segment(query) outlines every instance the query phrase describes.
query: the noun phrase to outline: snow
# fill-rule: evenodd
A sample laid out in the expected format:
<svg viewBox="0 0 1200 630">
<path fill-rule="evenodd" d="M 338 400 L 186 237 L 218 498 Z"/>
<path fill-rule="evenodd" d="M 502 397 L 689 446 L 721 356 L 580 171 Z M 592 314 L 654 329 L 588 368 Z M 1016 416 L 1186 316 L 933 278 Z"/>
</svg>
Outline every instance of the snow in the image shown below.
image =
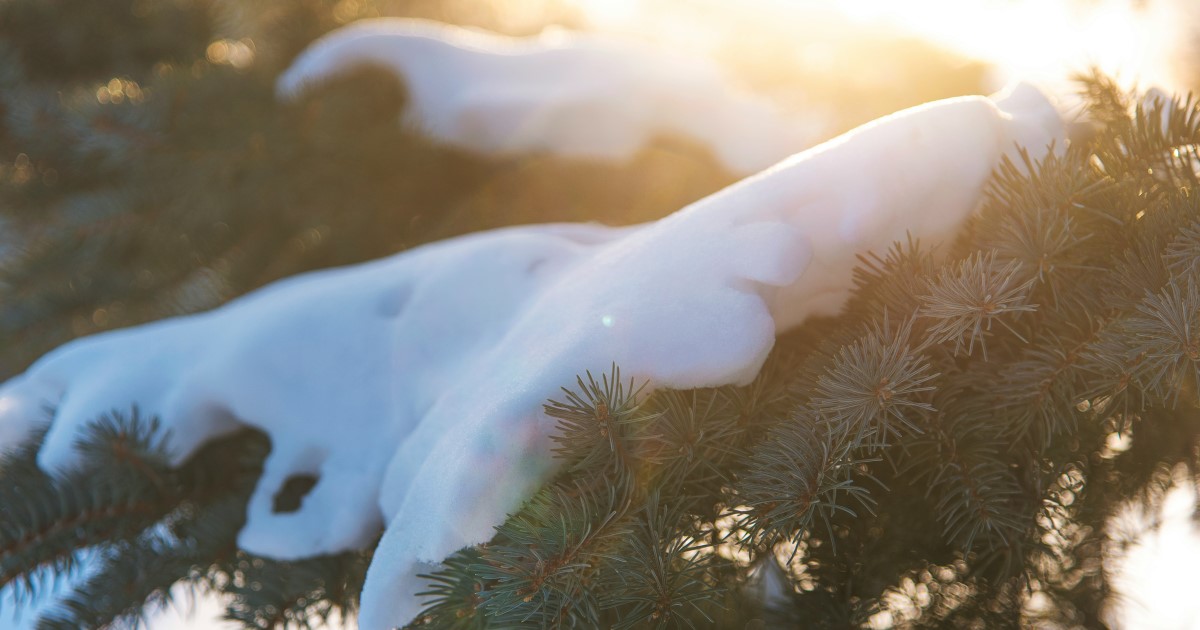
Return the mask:
<svg viewBox="0 0 1200 630">
<path fill-rule="evenodd" d="M 273 445 L 238 542 L 248 552 L 289 560 L 363 547 L 384 531 L 363 592 L 360 626 L 370 630 L 404 624 L 421 609 L 413 594 L 425 585 L 416 577 L 459 548 L 491 539 L 493 529 L 555 471 L 549 436 L 554 423 L 541 412 L 543 402 L 585 369 L 605 370 L 614 360 L 627 375 L 656 387 L 689 388 L 744 383 L 755 377 L 778 333 L 813 315 L 835 315 L 849 296 L 856 253 L 885 248 L 909 232 L 927 242 L 945 240 L 972 212 L 992 167 L 1019 142 L 1035 151 L 1062 138 L 1063 124 L 1051 102 L 1027 85 L 1002 96 L 954 98 L 894 114 L 796 156 L 654 223 L 624 228 L 580 224 L 515 227 L 451 239 L 368 264 L 297 276 L 205 313 L 80 339 L 55 350 L 0 388 L 0 449 L 17 445 L 37 426 L 51 425 L 38 462 L 49 471 L 62 472 L 80 464 L 75 441 L 88 422 L 107 410 L 132 408 L 161 417 L 170 434 L 167 444 L 176 464 L 215 436 L 248 424 L 269 433 Z M 273 514 L 270 500 L 289 475 L 315 474 L 320 480 L 295 513 Z"/>
<path fill-rule="evenodd" d="M 447 144 L 488 155 L 520 155 L 542 151 L 561 156 L 624 162 L 657 136 L 680 136 L 708 147 L 729 171 L 743 175 L 754 173 L 811 144 L 824 130 L 821 121 L 788 116 L 765 98 L 740 89 L 711 61 L 613 37 L 553 30 L 532 38 L 514 38 L 417 19 L 385 18 L 356 22 L 322 37 L 301 54 L 277 82 L 277 91 L 282 99 L 294 99 L 316 85 L 357 65 L 370 64 L 394 70 L 406 85 L 410 99 L 403 121 Z"/>
</svg>

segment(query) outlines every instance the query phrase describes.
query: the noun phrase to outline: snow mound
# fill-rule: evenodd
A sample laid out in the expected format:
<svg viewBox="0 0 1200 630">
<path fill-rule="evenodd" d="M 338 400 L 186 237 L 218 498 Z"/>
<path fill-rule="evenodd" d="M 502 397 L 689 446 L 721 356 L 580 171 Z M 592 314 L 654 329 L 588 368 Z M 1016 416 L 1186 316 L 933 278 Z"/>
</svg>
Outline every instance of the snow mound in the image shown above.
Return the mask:
<svg viewBox="0 0 1200 630">
<path fill-rule="evenodd" d="M 368 630 L 403 625 L 419 611 L 420 573 L 462 546 L 480 543 L 552 474 L 551 420 L 542 414 L 542 403 L 584 369 L 605 369 L 615 360 L 627 374 L 657 387 L 691 388 L 748 382 L 758 372 L 778 333 L 813 315 L 836 314 L 849 296 L 856 253 L 885 248 L 908 232 L 930 243 L 949 238 L 972 212 L 991 170 L 1017 139 L 1034 151 L 1062 138 L 1063 126 L 1053 106 L 1035 90 L 1023 89 L 996 99 L 966 97 L 929 104 L 886 117 L 794 157 L 654 223 L 622 229 L 591 225 L 544 225 L 503 229 L 444 241 L 364 265 L 297 276 L 209 312 L 84 338 L 50 353 L 0 389 L 0 449 L 15 447 L 35 428 L 50 424 L 38 463 L 51 472 L 79 465 L 75 441 L 89 422 L 108 410 L 138 408 L 162 418 L 174 462 L 180 462 L 206 441 L 246 424 L 268 432 L 273 446 L 238 543 L 251 552 L 285 560 L 364 547 L 387 525 L 364 587 L 360 622 Z M 320 480 L 295 513 L 272 513 L 271 498 L 289 476 L 311 474 Z"/>
<path fill-rule="evenodd" d="M 712 60 L 674 55 L 665 50 L 608 37 L 557 30 L 534 38 L 514 38 L 417 19 L 387 18 L 356 22 L 326 35 L 308 47 L 276 81 L 279 98 L 292 100 L 312 87 L 357 65 L 369 64 L 392 69 L 408 88 L 409 102 L 403 121 L 448 145 L 488 155 L 516 155 L 545 151 L 558 156 L 615 161 L 626 161 L 657 136 L 680 136 L 707 146 L 727 170 L 742 175 L 756 172 L 799 150 L 810 146 L 824 129 L 820 121 L 788 117 L 766 99 L 737 88 Z"/>
</svg>

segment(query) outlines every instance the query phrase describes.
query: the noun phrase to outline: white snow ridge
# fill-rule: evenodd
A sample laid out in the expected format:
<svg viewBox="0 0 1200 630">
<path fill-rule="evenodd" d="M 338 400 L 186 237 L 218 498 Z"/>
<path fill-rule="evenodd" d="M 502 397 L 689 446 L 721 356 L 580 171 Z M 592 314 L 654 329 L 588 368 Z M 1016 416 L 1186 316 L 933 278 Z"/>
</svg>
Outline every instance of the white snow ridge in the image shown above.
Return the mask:
<svg viewBox="0 0 1200 630">
<path fill-rule="evenodd" d="M 422 20 L 387 18 L 360 21 L 332 32 L 310 46 L 277 81 L 277 92 L 282 99 L 293 99 L 318 84 L 357 65 L 372 64 L 391 69 L 405 82 L 410 98 L 404 122 L 449 145 L 487 155 L 516 155 L 540 152 L 569 157 L 625 162 L 657 136 L 678 136 L 708 147 L 725 168 L 734 174 L 750 175 L 813 143 L 823 130 L 820 122 L 785 115 L 770 100 L 735 87 L 714 62 L 694 56 L 678 56 L 650 46 L 599 35 L 553 31 L 534 38 L 514 38 Z"/>
<path fill-rule="evenodd" d="M 79 465 L 75 441 L 88 422 L 111 409 L 139 408 L 162 419 L 176 463 L 216 436 L 247 424 L 270 434 L 272 449 L 238 542 L 249 552 L 288 560 L 363 547 L 386 525 L 362 594 L 361 628 L 374 630 L 402 625 L 419 612 L 420 574 L 460 547 L 488 541 L 499 524 L 555 472 L 549 435 L 555 423 L 541 412 L 543 402 L 584 370 L 619 364 L 625 374 L 659 387 L 690 388 L 746 383 L 758 372 L 778 333 L 816 314 L 835 314 L 849 297 L 855 253 L 884 249 L 908 232 L 932 244 L 950 237 L 975 208 L 989 172 L 1017 142 L 1037 152 L 1052 141 L 1063 142 L 1063 126 L 1052 104 L 1031 87 L 1000 98 L 966 97 L 938 102 L 897 113 L 800 154 L 657 222 L 624 229 L 575 224 L 516 227 L 447 240 L 361 266 L 308 274 L 278 283 L 213 311 L 76 340 L 49 354 L 0 389 L 0 448 L 16 447 L 35 427 L 51 425 L 38 462 L 51 472 Z M 286 478 L 304 472 L 320 479 L 296 513 L 272 514 L 271 499 Z"/>
</svg>

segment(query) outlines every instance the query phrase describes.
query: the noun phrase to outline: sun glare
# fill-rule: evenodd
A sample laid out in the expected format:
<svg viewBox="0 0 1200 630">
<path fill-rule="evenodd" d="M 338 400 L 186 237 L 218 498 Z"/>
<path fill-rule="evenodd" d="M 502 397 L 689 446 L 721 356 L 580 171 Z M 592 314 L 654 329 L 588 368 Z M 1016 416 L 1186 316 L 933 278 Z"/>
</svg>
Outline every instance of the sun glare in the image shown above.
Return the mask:
<svg viewBox="0 0 1200 630">
<path fill-rule="evenodd" d="M 997 84 L 1017 77 L 1047 83 L 1063 82 L 1074 72 L 1095 66 L 1128 84 L 1178 86 L 1190 83 L 1177 77 L 1176 56 L 1188 43 L 1182 29 L 1200 15 L 1200 10 L 1184 0 L 909 0 L 858 0 L 842 2 L 809 0 L 572 0 L 597 27 L 649 36 L 676 45 L 704 47 L 731 36 L 752 44 L 755 38 L 749 30 L 733 36 L 739 27 L 754 22 L 796 27 L 799 38 L 816 23 L 827 23 L 843 29 L 848 24 L 871 29 L 883 28 L 917 37 L 995 66 Z"/>
<path fill-rule="evenodd" d="M 1173 19 L 1185 10 L 1184 3 L 1150 2 L 1137 4 L 1128 0 L 1099 0 L 1094 2 L 1031 0 L 975 0 L 952 2 L 933 0 L 909 0 L 905 2 L 889 2 L 885 0 L 862 0 L 855 3 L 838 3 L 848 15 L 862 19 L 884 20 L 937 43 L 996 64 L 1010 74 L 1046 80 L 1059 79 L 1064 72 L 1092 65 L 1128 81 L 1140 75 L 1140 82 L 1171 84 L 1175 80 L 1162 71 L 1162 67 L 1169 64 L 1172 51 L 1178 49 L 1178 28 Z"/>
</svg>

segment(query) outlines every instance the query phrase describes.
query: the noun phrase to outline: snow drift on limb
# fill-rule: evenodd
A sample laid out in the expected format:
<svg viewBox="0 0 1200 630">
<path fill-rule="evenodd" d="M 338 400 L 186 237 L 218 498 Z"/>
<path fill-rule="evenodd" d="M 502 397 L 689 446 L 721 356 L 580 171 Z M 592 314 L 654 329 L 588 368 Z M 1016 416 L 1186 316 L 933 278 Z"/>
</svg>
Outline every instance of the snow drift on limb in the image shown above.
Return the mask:
<svg viewBox="0 0 1200 630">
<path fill-rule="evenodd" d="M 387 18 L 356 22 L 322 37 L 305 50 L 277 80 L 277 92 L 282 99 L 292 99 L 314 86 L 358 65 L 370 64 L 390 69 L 406 84 L 410 100 L 403 121 L 447 144 L 490 156 L 546 152 L 567 157 L 626 161 L 658 135 L 680 136 L 708 147 L 727 170 L 748 175 L 812 144 L 823 130 L 820 121 L 786 116 L 769 101 L 734 86 L 715 63 L 609 37 L 561 31 L 520 39 L 415 19 Z"/>
<path fill-rule="evenodd" d="M 251 294 L 212 312 L 77 340 L 51 353 L 0 389 L 0 434 L 11 448 L 37 426 L 51 425 L 38 461 L 55 472 L 78 465 L 75 437 L 100 413 L 133 406 L 162 418 L 176 463 L 211 438 L 244 423 L 269 433 L 273 448 L 250 505 L 239 543 L 250 552 L 289 560 L 364 546 L 387 524 L 362 592 L 361 627 L 370 630 L 402 625 L 419 611 L 417 575 L 462 546 L 480 543 L 553 473 L 549 420 L 540 405 L 582 370 L 619 364 L 624 373 L 657 387 L 688 388 L 746 383 L 758 372 L 778 333 L 815 314 L 834 314 L 849 297 L 856 253 L 886 248 L 909 233 L 933 243 L 950 237 L 974 208 L 990 171 L 1017 141 L 1036 151 L 1063 137 L 1057 111 L 1035 90 L 1023 88 L 995 99 L 967 97 L 934 103 L 889 116 L 797 156 L 652 224 L 625 228 L 579 225 L 521 226 L 444 241 L 361 266 L 303 275 Z M 270 499 L 289 475 L 314 474 L 320 480 L 295 513 L 274 514 Z"/>
<path fill-rule="evenodd" d="M 778 332 L 794 326 L 812 315 L 835 315 L 850 296 L 856 254 L 885 248 L 908 233 L 934 243 L 949 238 L 974 209 L 989 173 L 1017 139 L 1035 150 L 1062 139 L 1062 124 L 1054 107 L 1032 88 L 1021 87 L 999 98 L 1021 97 L 1021 113 L 1008 114 L 987 98 L 972 97 L 943 101 L 887 117 L 811 150 L 599 248 L 589 262 L 536 299 L 544 308 L 530 308 L 508 328 L 507 338 L 476 363 L 457 394 L 445 394 L 395 456 L 385 478 L 381 503 L 392 522 L 378 548 L 363 593 L 362 628 L 381 628 L 408 622 L 420 609 L 419 602 L 395 594 L 418 592 L 424 585 L 416 576 L 460 547 L 490 540 L 494 528 L 548 477 L 551 421 L 541 416 L 537 406 L 584 367 L 602 367 L 614 360 L 626 371 L 659 387 L 688 388 L 748 382 L 758 371 Z M 460 431 L 443 432 L 440 418 L 470 417 Z M 530 367 L 538 375 L 558 373 L 561 379 L 530 378 Z"/>
</svg>

